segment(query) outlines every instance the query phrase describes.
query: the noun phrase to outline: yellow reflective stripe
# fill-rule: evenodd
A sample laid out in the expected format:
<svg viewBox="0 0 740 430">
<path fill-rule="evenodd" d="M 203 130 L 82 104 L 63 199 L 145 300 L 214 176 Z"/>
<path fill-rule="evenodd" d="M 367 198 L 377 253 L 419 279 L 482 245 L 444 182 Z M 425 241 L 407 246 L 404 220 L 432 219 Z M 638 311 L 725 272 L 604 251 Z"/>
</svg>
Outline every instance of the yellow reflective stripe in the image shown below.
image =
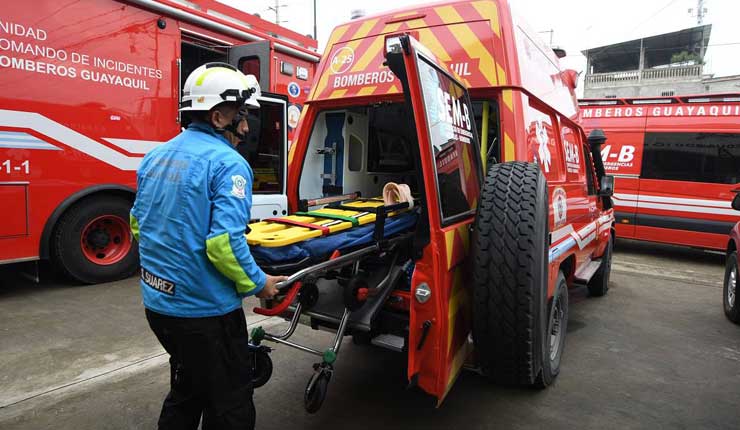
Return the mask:
<svg viewBox="0 0 740 430">
<path fill-rule="evenodd" d="M 475 35 L 467 24 L 448 25 L 449 30 L 465 51 L 469 58 L 473 59 L 475 58 L 479 59 L 479 69 L 490 85 L 497 85 L 497 80 L 494 74 L 495 64 L 491 55 L 481 42 L 479 37 Z M 443 6 L 435 9 L 445 22 L 459 22 L 464 20 L 462 18 L 452 6 Z"/>
<path fill-rule="evenodd" d="M 129 217 L 130 225 L 130 229 L 134 237 L 138 242 L 139 240 L 139 236 L 140 230 L 138 222 L 136 218 L 130 212 Z"/>
<path fill-rule="evenodd" d="M 504 161 L 508 162 L 509 161 L 514 161 L 516 156 L 514 143 L 508 133 L 504 132 Z"/>
<path fill-rule="evenodd" d="M 504 102 L 504 104 L 507 108 L 509 111 L 513 112 L 513 91 L 511 90 L 503 90 L 502 93 L 502 98 Z"/>
<path fill-rule="evenodd" d="M 482 17 L 488 19 L 490 22 L 491 27 L 494 33 L 500 38 L 500 30 L 498 12 L 497 7 L 495 3 L 491 1 L 475 1 L 472 5 L 478 12 Z"/>
<path fill-rule="evenodd" d="M 322 70 L 321 76 L 317 84 L 312 86 L 312 89 L 309 95 L 309 100 L 313 100 L 319 96 L 320 96 L 327 84 L 329 77 L 334 73 L 331 73 L 331 65 L 327 57 L 324 58 L 325 64 L 323 72 Z M 332 32 L 329 40 L 327 43 L 325 52 L 331 52 L 335 43 L 342 38 L 349 28 L 349 24 L 344 26 L 338 27 Z"/>
<path fill-rule="evenodd" d="M 347 92 L 349 90 L 345 88 L 346 89 L 341 89 L 335 90 L 330 94 L 328 98 L 340 98 L 344 96 Z"/>
<path fill-rule="evenodd" d="M 439 40 L 429 28 L 422 28 L 418 30 L 421 43 L 426 46 L 435 53 L 440 61 L 447 62 L 451 61 L 451 58 L 446 50 Z"/>
<path fill-rule="evenodd" d="M 257 287 L 255 283 L 251 280 L 237 260 L 233 252 L 230 242 L 229 233 L 224 233 L 206 240 L 206 252 L 209 259 L 222 274 L 235 282 L 237 292 L 241 294 L 246 294 Z"/>
<path fill-rule="evenodd" d="M 482 121 L 482 125 L 480 154 L 482 163 L 483 171 L 485 175 L 487 167 L 488 138 L 488 134 L 489 108 L 489 102 L 484 100 L 483 104 Z"/>
<path fill-rule="evenodd" d="M 197 79 L 195 85 L 200 86 L 202 85 L 206 77 L 214 73 L 219 72 L 228 72 L 233 73 L 234 71 L 230 69 L 223 67 L 213 67 L 205 70 Z M 248 85 L 248 83 L 245 76 L 241 73 L 238 73 L 246 88 Z"/>
</svg>

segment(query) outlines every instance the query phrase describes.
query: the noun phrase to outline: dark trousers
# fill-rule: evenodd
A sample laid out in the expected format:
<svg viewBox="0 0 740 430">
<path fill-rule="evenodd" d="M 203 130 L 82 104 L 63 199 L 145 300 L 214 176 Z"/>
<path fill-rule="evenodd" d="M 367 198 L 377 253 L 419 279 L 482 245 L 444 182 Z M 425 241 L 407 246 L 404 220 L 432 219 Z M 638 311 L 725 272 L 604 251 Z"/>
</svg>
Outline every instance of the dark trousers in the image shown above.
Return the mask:
<svg viewBox="0 0 740 430">
<path fill-rule="evenodd" d="M 146 316 L 150 326 L 161 344 L 170 355 L 171 386 L 170 391 L 164 401 L 158 424 L 159 429 L 197 429 L 202 416 L 202 429 L 253 429 L 255 424 L 255 410 L 252 398 L 253 390 L 251 380 L 253 355 L 248 350 L 248 337 L 245 317 L 241 308 L 222 316 L 202 318 L 180 318 L 163 315 L 146 309 Z"/>
</svg>

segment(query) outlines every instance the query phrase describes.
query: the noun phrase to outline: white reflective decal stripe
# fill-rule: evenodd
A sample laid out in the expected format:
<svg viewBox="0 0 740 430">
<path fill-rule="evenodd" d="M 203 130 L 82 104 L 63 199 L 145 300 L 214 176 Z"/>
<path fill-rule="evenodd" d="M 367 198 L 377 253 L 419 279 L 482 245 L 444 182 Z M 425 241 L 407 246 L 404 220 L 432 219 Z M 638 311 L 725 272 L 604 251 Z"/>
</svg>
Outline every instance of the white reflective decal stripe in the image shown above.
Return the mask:
<svg viewBox="0 0 740 430">
<path fill-rule="evenodd" d="M 731 201 L 696 199 L 657 196 L 649 195 L 644 195 L 624 194 L 618 193 L 613 196 L 621 200 L 631 200 L 641 202 L 668 203 L 689 205 L 698 206 L 703 206 L 725 208 L 731 208 Z"/>
<path fill-rule="evenodd" d="M 0 126 L 6 127 L 29 128 L 38 132 L 101 161 L 122 170 L 136 170 L 141 162 L 142 157 L 133 157 L 127 156 L 82 134 L 37 113 L 6 110 L 0 110 Z"/>
<path fill-rule="evenodd" d="M 574 231 L 572 225 L 573 224 L 569 224 L 552 232 L 551 235 L 551 239 L 552 243 L 556 243 L 558 242 L 563 238 L 569 235 Z"/>
<path fill-rule="evenodd" d="M 61 149 L 30 134 L 25 132 L 7 131 L 0 131 L 0 148 L 9 149 L 30 149 L 53 150 L 61 150 Z"/>
<path fill-rule="evenodd" d="M 615 196 L 612 196 L 612 200 L 613 200 L 615 205 L 617 206 L 635 208 L 637 207 L 637 202 L 635 201 L 623 200 L 619 198 Z"/>
<path fill-rule="evenodd" d="M 695 206 L 677 205 L 654 203 L 647 203 L 639 202 L 637 208 L 656 209 L 674 211 L 720 215 L 739 216 L 740 212 L 733 209 L 725 209 L 701 207 Z"/>
<path fill-rule="evenodd" d="M 139 154 L 143 155 L 158 146 L 166 142 L 142 140 L 121 139 L 113 138 L 104 138 L 102 139 L 130 153 L 135 154 Z"/>
</svg>

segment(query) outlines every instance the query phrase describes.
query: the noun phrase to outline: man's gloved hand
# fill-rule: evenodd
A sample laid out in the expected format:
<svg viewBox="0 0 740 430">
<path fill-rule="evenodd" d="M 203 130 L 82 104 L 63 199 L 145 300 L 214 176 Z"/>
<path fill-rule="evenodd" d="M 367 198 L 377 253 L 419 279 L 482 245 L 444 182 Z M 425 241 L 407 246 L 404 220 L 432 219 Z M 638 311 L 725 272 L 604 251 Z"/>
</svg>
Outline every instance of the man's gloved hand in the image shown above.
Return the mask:
<svg viewBox="0 0 740 430">
<path fill-rule="evenodd" d="M 287 280 L 289 276 L 277 276 L 267 275 L 266 282 L 264 288 L 255 296 L 261 299 L 270 299 L 274 297 L 278 292 L 276 285 L 278 283 Z"/>
</svg>

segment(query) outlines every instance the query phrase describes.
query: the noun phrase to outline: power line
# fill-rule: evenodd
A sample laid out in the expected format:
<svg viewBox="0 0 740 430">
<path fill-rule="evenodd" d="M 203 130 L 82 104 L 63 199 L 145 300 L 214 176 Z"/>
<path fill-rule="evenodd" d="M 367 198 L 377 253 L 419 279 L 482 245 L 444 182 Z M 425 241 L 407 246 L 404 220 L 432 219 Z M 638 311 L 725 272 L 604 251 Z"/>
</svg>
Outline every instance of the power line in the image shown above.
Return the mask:
<svg viewBox="0 0 740 430">
<path fill-rule="evenodd" d="M 631 29 L 629 34 L 631 34 L 637 29 L 648 21 L 650 20 L 662 12 L 678 0 L 671 0 L 658 10 L 652 14 L 646 19 L 642 21 L 633 28 Z"/>
</svg>

